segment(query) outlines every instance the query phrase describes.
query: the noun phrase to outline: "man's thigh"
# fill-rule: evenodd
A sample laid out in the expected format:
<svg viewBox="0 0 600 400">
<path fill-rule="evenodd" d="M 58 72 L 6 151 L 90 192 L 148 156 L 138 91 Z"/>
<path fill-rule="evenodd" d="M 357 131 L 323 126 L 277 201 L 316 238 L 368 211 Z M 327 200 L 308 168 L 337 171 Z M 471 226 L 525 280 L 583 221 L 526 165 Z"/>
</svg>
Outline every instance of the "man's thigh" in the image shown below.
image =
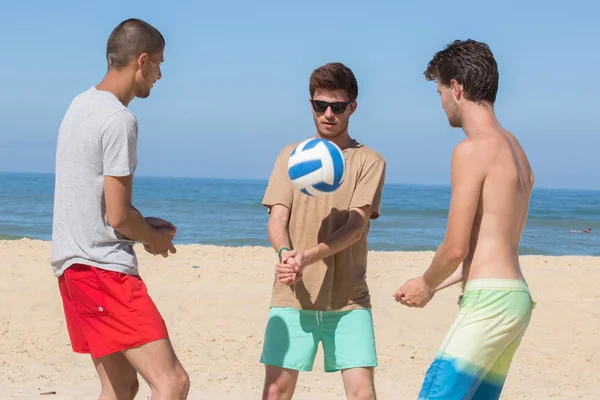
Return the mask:
<svg viewBox="0 0 600 400">
<path fill-rule="evenodd" d="M 137 372 L 121 351 L 96 359 L 92 359 L 95 366 L 102 385 L 102 394 L 108 398 L 125 399 L 133 399 L 137 392 L 139 385 L 137 377 Z"/>
<path fill-rule="evenodd" d="M 318 347 L 319 335 L 316 317 L 317 312 L 309 310 L 298 310 L 291 308 L 275 308 L 270 308 L 268 321 L 265 331 L 264 342 L 260 362 L 264 364 L 287 369 L 301 371 L 312 371 L 313 365 Z"/>
<path fill-rule="evenodd" d="M 502 352 L 489 371 L 484 375 L 480 384 L 473 396 L 471 400 L 496 400 L 500 398 L 507 376 L 515 354 L 519 347 L 526 330 L 523 330 L 520 336 L 516 339 Z"/>
<path fill-rule="evenodd" d="M 334 312 L 319 312 L 319 325 L 321 330 L 324 356 L 324 368 L 326 372 L 333 372 L 341 370 L 356 368 L 373 368 L 378 366 L 372 313 L 370 309 L 357 309 L 355 310 Z"/>
<path fill-rule="evenodd" d="M 175 354 L 173 347 L 169 339 L 165 338 L 147 343 L 124 351 L 123 353 L 125 357 L 144 379 L 153 389 L 157 387 L 160 381 L 166 379 L 174 379 L 181 375 L 185 374 L 184 370 Z"/>
<path fill-rule="evenodd" d="M 89 351 L 94 359 L 169 337 L 167 329 L 163 319 L 156 306 L 148 294 L 146 286 L 140 277 L 99 269 L 89 266 L 78 264 L 66 269 L 62 283 L 63 289 L 68 295 L 69 306 L 71 310 L 70 318 L 77 323 L 78 331 L 83 337 Z"/>
<path fill-rule="evenodd" d="M 375 399 L 376 397 L 374 379 L 374 367 L 360 367 L 356 368 L 346 369 L 341 371 L 345 391 L 348 399 Z"/>
<path fill-rule="evenodd" d="M 512 360 L 512 356 L 528 324 L 530 315 L 529 294 L 521 292 L 478 290 L 465 293 L 461 308 L 456 317 L 426 374 L 420 392 L 419 399 L 438 399 L 442 400 L 471 399 L 485 379 L 492 380 L 496 373 L 488 374 L 498 362 L 505 368 Z M 493 383 L 504 383 L 502 378 Z M 498 372 L 506 374 L 503 370 Z"/>
</svg>

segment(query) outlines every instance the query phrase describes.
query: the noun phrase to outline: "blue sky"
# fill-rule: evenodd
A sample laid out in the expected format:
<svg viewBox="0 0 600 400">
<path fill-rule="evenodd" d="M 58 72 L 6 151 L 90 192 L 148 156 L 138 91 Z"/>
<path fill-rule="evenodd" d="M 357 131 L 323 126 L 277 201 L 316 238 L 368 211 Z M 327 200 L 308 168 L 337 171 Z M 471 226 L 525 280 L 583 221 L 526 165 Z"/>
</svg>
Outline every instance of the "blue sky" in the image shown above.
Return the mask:
<svg viewBox="0 0 600 400">
<path fill-rule="evenodd" d="M 3 61 L 0 65 L 0 171 L 53 172 L 57 128 L 72 97 L 100 81 L 106 70 L 105 45 L 112 28 L 128 17 L 143 18 L 158 28 L 167 39 L 163 76 L 148 99 L 135 99 L 130 106 L 140 121 L 139 175 L 245 178 L 267 179 L 278 150 L 286 144 L 314 134 L 308 99 L 308 77 L 315 67 L 331 61 L 341 61 L 353 69 L 359 82 L 359 108 L 351 120 L 350 135 L 381 152 L 388 161 L 388 182 L 401 183 L 448 184 L 451 148 L 464 137 L 461 130 L 448 127 L 434 83 L 425 81 L 422 74 L 431 56 L 451 40 L 471 38 L 489 43 L 500 65 L 500 86 L 496 108 L 501 123 L 518 136 L 529 155 L 540 187 L 600 189 L 600 131 L 598 127 L 600 83 L 595 73 L 600 62 L 598 3 L 587 1 L 482 2 L 478 1 L 342 1 L 338 2 L 230 1 L 206 2 L 104 1 L 100 2 L 66 1 L 9 2 L 0 13 Z"/>
</svg>

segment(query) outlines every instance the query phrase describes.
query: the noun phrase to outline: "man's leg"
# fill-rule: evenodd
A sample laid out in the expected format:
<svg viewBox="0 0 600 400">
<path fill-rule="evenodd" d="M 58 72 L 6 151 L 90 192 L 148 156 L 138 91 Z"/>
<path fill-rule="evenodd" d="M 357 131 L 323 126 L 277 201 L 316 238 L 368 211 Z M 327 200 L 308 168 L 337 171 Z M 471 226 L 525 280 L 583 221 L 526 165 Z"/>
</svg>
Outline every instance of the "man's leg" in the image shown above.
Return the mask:
<svg viewBox="0 0 600 400">
<path fill-rule="evenodd" d="M 317 311 L 297 310 L 290 308 L 271 308 L 266 328 L 263 349 L 260 362 L 265 364 L 265 378 L 263 392 L 263 400 L 288 400 L 292 398 L 298 378 L 299 371 L 311 371 L 315 358 L 319 340 L 316 317 Z"/>
<path fill-rule="evenodd" d="M 103 394 L 107 383 L 114 381 L 116 374 L 123 371 L 130 371 L 124 378 L 124 384 L 119 386 L 130 386 L 132 373 L 125 362 L 138 371 L 151 387 L 153 392 L 152 400 L 163 399 L 185 399 L 189 388 L 189 379 L 175 355 L 168 337 L 166 325 L 155 304 L 148 294 L 146 286 L 140 277 L 102 270 L 84 265 L 74 265 L 65 272 L 62 284 L 69 294 L 74 318 L 84 338 L 92 357 L 100 363 L 106 378 L 103 382 Z M 113 391 L 120 390 L 112 384 Z"/>
<path fill-rule="evenodd" d="M 186 399 L 189 391 L 190 384 L 188 375 L 179 361 L 176 356 L 172 346 L 170 340 L 166 338 L 142 345 L 138 347 L 123 351 L 124 356 L 139 373 L 148 384 L 152 390 L 152 400 L 182 400 Z"/>
<path fill-rule="evenodd" d="M 342 371 L 342 377 L 347 398 L 351 400 L 376 400 L 376 395 L 374 381 L 374 368 L 378 366 L 372 314 L 370 309 L 359 309 L 350 311 L 332 312 L 319 312 L 320 326 L 322 330 L 325 368 L 326 372 Z"/>
<path fill-rule="evenodd" d="M 425 376 L 418 398 L 424 400 L 428 399 L 451 400 L 471 400 L 480 388 L 485 377 L 491 378 L 490 372 L 501 357 L 516 342 L 528 325 L 531 315 L 531 301 L 528 291 L 517 281 L 493 279 L 470 281 L 466 286 L 461 308 Z M 488 400 L 497 399 L 500 392 L 489 388 L 485 390 Z"/>
<path fill-rule="evenodd" d="M 117 353 L 97 359 L 92 358 L 101 382 L 101 389 L 100 400 L 110 400 L 133 399 L 138 389 L 137 373 L 121 353 Z M 84 330 L 87 326 L 86 319 L 81 316 L 79 304 L 83 304 L 81 286 L 71 279 L 80 267 L 76 265 L 58 278 L 58 284 L 63 304 L 66 325 L 72 349 L 75 353 L 90 354 L 90 348 Z M 74 296 L 77 301 L 72 301 Z"/>
<path fill-rule="evenodd" d="M 265 365 L 265 381 L 263 391 L 263 400 L 291 400 L 296 387 L 299 374 L 299 370 L 288 369 L 270 365 Z"/>
<path fill-rule="evenodd" d="M 189 389 L 189 380 L 187 374 L 175 356 L 174 352 L 168 339 L 162 339 L 136 348 L 102 357 L 94 361 L 102 386 L 102 393 L 99 400 L 123 400 L 134 399 L 139 387 L 137 376 L 138 371 L 152 389 L 152 400 L 167 399 L 186 399 Z"/>
<path fill-rule="evenodd" d="M 127 283 L 124 287 L 129 294 L 131 307 L 135 312 L 135 316 L 129 324 L 136 329 L 139 342 L 132 346 L 127 346 L 122 353 L 148 384 L 152 391 L 152 400 L 182 400 L 187 398 L 190 386 L 189 377 L 175 354 L 172 344 L 168 336 L 166 325 L 155 304 L 148 294 L 145 284 L 140 278 L 128 277 Z"/>
<path fill-rule="evenodd" d="M 525 331 L 524 329 L 520 336 L 506 348 L 483 378 L 481 383 L 477 390 L 474 394 L 472 400 L 478 400 L 499 399 L 504 386 L 505 381 L 513 359 L 524 335 Z"/>
<path fill-rule="evenodd" d="M 139 384 L 136 371 L 122 353 L 117 353 L 97 359 L 93 361 L 100 379 L 102 391 L 99 400 L 133 400 L 139 388 Z"/>
<path fill-rule="evenodd" d="M 374 383 L 374 368 L 370 367 L 371 368 L 356 368 L 346 369 L 341 372 L 346 395 L 349 400 L 376 400 L 376 393 Z"/>
</svg>

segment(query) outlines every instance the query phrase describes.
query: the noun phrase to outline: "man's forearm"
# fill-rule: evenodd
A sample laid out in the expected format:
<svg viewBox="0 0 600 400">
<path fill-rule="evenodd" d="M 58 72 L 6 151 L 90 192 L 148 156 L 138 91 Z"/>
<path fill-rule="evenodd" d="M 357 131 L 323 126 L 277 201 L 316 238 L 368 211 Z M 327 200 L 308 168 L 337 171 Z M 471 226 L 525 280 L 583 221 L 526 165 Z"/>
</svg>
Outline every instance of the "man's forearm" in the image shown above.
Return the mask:
<svg viewBox="0 0 600 400">
<path fill-rule="evenodd" d="M 305 260 L 305 265 L 309 265 L 339 252 L 350 246 L 360 239 L 363 232 L 364 226 L 356 224 L 346 224 L 333 233 L 328 239 L 309 249 L 304 252 Z"/>
<path fill-rule="evenodd" d="M 283 221 L 275 220 L 269 220 L 268 225 L 268 235 L 271 245 L 278 253 L 281 248 L 291 248 L 289 236 L 287 228 L 287 223 Z"/>
<path fill-rule="evenodd" d="M 149 244 L 154 241 L 155 235 L 159 234 L 155 229 L 150 226 L 138 210 L 134 207 L 130 206 L 121 220 L 112 227 L 122 235 L 129 239 L 140 243 Z"/>
<path fill-rule="evenodd" d="M 434 256 L 430 266 L 423 275 L 423 278 L 428 287 L 432 288 L 434 290 L 437 288 L 456 271 L 457 267 L 461 264 L 464 259 L 464 255 L 460 252 L 452 251 L 452 249 L 448 249 L 446 245 L 443 242 L 439 247 Z"/>
<path fill-rule="evenodd" d="M 463 280 L 463 272 L 462 265 L 460 265 L 453 273 L 436 288 L 436 291 L 439 291 L 451 286 L 455 285 Z"/>
</svg>

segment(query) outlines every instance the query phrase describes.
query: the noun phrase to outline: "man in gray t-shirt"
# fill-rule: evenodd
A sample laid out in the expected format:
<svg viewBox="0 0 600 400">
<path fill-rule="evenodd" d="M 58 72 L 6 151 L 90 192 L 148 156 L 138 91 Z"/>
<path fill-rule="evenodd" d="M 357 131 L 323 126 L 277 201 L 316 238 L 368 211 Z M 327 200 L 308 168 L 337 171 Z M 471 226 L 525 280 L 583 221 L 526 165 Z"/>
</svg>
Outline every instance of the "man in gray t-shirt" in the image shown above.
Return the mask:
<svg viewBox="0 0 600 400">
<path fill-rule="evenodd" d="M 148 252 L 165 257 L 176 251 L 172 243 L 177 229 L 170 222 L 157 218 L 144 218 L 132 204 L 132 183 L 137 164 L 138 125 L 135 116 L 127 107 L 134 97 L 147 98 L 155 82 L 160 78 L 165 42 L 160 32 L 146 22 L 130 18 L 118 25 L 110 35 L 107 45 L 108 71 L 101 82 L 75 97 L 68 109 L 60 126 L 57 144 L 55 192 L 51 263 L 62 297 L 67 327 L 73 351 L 91 355 L 101 382 L 103 398 L 133 399 L 138 389 L 138 372 L 153 389 L 153 397 L 160 393 L 161 398 L 186 398 L 189 388 L 189 378 L 173 351 L 166 325 L 138 272 L 138 261 L 133 247 L 136 242 L 142 243 Z"/>
</svg>

